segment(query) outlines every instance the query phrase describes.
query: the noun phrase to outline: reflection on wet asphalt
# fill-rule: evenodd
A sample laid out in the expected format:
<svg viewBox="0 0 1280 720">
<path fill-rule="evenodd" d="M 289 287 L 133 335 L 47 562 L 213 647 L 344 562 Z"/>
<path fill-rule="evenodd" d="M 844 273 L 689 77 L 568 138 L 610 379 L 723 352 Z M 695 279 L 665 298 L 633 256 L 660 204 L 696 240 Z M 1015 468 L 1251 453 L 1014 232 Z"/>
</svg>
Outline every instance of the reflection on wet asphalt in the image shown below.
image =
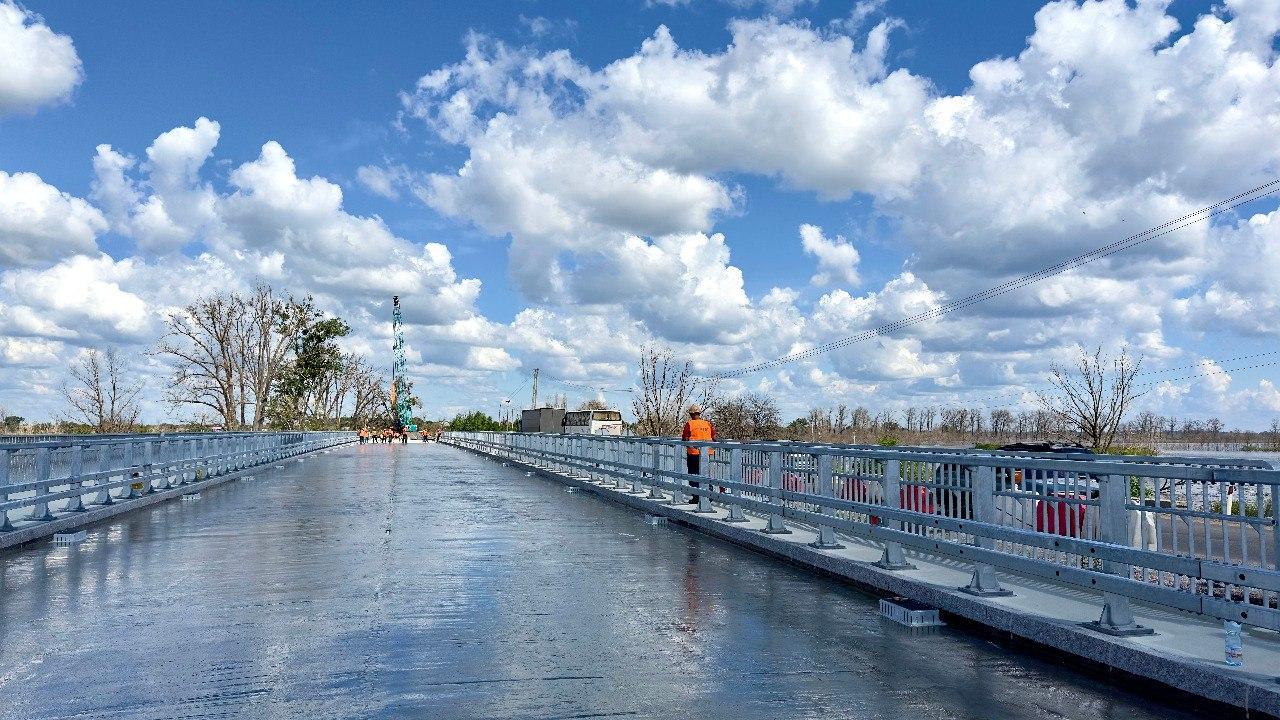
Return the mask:
<svg viewBox="0 0 1280 720">
<path fill-rule="evenodd" d="M 73 548 L 31 547 L 0 557 L 0 718 L 502 718 L 689 717 L 722 718 L 1178 718 L 1191 716 L 953 630 L 914 636 L 878 616 L 871 597 L 759 555 L 673 526 L 651 527 L 635 512 L 450 448 L 431 445 L 351 446 L 214 490 L 193 503 L 167 503 L 91 530 L 89 542 Z"/>
</svg>

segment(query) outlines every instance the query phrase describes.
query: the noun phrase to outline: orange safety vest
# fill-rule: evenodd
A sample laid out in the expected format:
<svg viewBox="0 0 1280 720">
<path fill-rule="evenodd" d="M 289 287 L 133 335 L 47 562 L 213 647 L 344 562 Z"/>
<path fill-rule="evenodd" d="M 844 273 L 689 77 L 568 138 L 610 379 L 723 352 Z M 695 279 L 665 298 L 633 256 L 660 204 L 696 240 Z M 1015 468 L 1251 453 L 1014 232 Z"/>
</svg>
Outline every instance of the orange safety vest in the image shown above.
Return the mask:
<svg viewBox="0 0 1280 720">
<path fill-rule="evenodd" d="M 701 418 L 691 419 L 685 423 L 683 436 L 688 440 L 693 441 L 714 441 L 714 430 L 712 424 L 708 421 Z M 686 449 L 688 455 L 700 455 L 700 450 L 695 447 L 690 447 Z M 708 455 L 714 455 L 714 448 L 708 448 Z"/>
</svg>

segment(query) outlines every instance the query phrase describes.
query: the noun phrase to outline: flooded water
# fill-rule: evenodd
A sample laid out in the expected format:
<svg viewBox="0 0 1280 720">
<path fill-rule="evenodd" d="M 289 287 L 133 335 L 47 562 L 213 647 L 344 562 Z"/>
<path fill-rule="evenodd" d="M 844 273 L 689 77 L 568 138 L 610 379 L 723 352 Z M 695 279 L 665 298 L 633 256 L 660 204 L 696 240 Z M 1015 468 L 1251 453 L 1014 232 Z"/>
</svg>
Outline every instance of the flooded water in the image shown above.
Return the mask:
<svg viewBox="0 0 1280 720">
<path fill-rule="evenodd" d="M 742 549 L 674 526 L 649 526 L 641 514 L 447 447 L 431 445 L 351 446 L 211 491 L 190 503 L 167 503 L 91 530 L 89 542 L 72 548 L 33 547 L 0 556 L 0 713 L 4 720 L 63 718 L 581 718 L 614 717 L 727 718 L 1185 718 L 1191 715 L 954 630 L 916 636 L 880 617 L 870 596 Z"/>
</svg>

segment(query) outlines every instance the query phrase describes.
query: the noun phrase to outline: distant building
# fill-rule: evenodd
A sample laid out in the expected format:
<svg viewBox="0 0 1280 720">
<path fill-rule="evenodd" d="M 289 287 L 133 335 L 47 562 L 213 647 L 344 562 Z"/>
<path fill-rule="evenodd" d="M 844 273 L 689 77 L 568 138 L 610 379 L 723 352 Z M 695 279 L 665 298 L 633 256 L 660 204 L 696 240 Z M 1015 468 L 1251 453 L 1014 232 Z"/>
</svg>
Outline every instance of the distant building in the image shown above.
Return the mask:
<svg viewBox="0 0 1280 720">
<path fill-rule="evenodd" d="M 624 425 L 621 413 L 616 410 L 583 410 L 581 411 L 569 411 L 564 414 L 564 432 L 571 434 L 614 435 L 619 436 L 623 434 Z"/>
<path fill-rule="evenodd" d="M 566 411 L 562 408 L 543 407 L 545 408 L 527 409 L 522 411 L 520 427 L 520 432 L 531 433 L 558 433 L 563 432 L 564 422 Z"/>
</svg>

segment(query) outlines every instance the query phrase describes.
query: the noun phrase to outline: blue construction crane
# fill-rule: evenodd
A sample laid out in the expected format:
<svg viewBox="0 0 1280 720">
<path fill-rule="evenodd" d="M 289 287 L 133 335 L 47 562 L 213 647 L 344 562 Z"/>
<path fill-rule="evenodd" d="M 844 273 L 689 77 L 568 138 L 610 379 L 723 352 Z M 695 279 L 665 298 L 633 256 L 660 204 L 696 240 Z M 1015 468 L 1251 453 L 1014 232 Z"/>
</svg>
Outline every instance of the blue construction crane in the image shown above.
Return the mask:
<svg viewBox="0 0 1280 720">
<path fill-rule="evenodd" d="M 401 308 L 398 296 L 393 296 L 393 361 L 390 399 L 394 410 L 396 427 L 399 430 L 416 431 L 416 425 L 412 421 L 411 395 L 405 374 L 407 364 L 405 355 Z"/>
</svg>

